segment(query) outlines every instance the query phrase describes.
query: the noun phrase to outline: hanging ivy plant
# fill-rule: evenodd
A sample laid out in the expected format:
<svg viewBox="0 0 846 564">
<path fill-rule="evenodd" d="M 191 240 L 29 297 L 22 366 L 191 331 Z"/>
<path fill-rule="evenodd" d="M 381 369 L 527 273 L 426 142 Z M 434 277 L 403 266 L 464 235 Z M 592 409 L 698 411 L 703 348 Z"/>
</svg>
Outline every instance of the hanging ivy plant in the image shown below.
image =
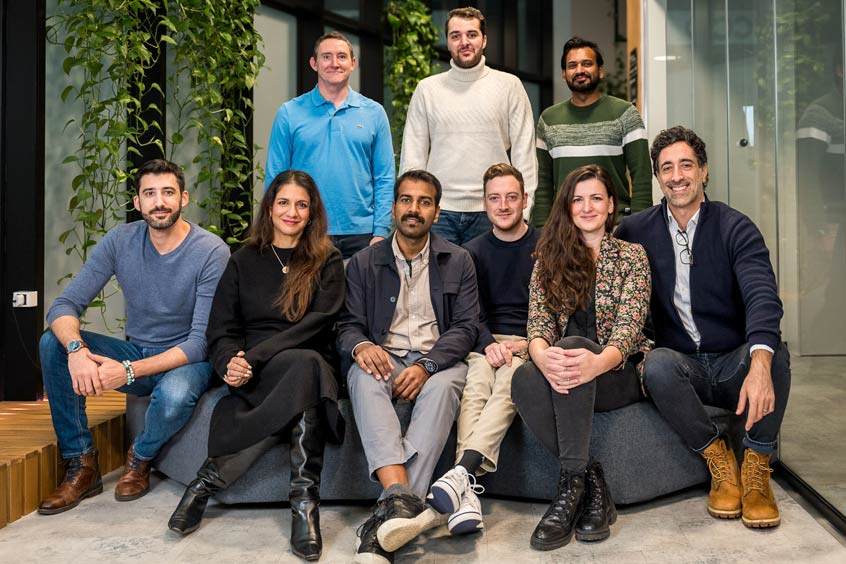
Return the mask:
<svg viewBox="0 0 846 564">
<path fill-rule="evenodd" d="M 78 168 L 71 185 L 73 192 L 68 207 L 74 226 L 59 236 L 67 253 L 86 261 L 89 251 L 108 230 L 123 221 L 133 194 L 127 187 L 135 172 L 130 164 L 132 155 L 141 156 L 139 149 L 153 144 L 167 159 L 188 135 L 195 134 L 200 149 L 194 160 L 199 184 L 209 196 L 198 202 L 209 218 L 203 225 L 232 244 L 241 241 L 251 220 L 253 175 L 262 173 L 252 160 L 253 145 L 247 134 L 253 108 L 249 93 L 265 60 L 259 49 L 261 38 L 252 23 L 258 0 L 59 0 L 59 11 L 51 23 L 50 38 L 62 37 L 66 55 L 62 68 L 72 83 L 61 92 L 62 102 L 79 101 L 85 110 L 65 125 L 77 132 L 78 150 L 63 161 Z M 164 139 L 165 109 L 142 101 L 144 88 L 169 94 L 169 110 L 175 122 L 170 138 Z M 144 82 L 146 75 L 168 48 L 172 53 L 171 75 L 166 84 Z M 102 294 L 91 306 L 104 308 Z M 187 81 L 188 88 L 178 87 Z"/>
<path fill-rule="evenodd" d="M 410 100 L 419 82 L 433 73 L 433 62 L 436 56 L 437 31 L 433 25 L 431 15 L 426 4 L 419 0 L 390 0 L 385 7 L 386 22 L 391 31 L 392 43 L 386 50 L 385 81 L 392 95 L 391 129 L 398 156 L 402 143 L 402 136 Z"/>
</svg>

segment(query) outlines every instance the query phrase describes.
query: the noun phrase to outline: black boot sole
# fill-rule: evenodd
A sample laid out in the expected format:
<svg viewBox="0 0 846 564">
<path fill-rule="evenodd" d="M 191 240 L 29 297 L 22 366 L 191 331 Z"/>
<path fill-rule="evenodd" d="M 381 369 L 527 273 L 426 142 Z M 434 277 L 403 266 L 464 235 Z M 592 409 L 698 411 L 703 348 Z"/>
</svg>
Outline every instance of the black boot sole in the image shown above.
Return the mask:
<svg viewBox="0 0 846 564">
<path fill-rule="evenodd" d="M 553 541 L 542 541 L 533 537 L 531 538 L 530 543 L 531 547 L 537 550 L 544 551 L 549 551 L 557 549 L 570 543 L 575 533 L 571 532 L 567 537 Z"/>
<path fill-rule="evenodd" d="M 608 526 L 600 530 L 587 533 L 583 533 L 576 529 L 575 534 L 576 540 L 580 542 L 598 542 L 606 539 L 610 537 L 610 526 L 616 522 L 617 518 L 616 511 L 609 519 Z"/>
<path fill-rule="evenodd" d="M 169 530 L 173 531 L 183 536 L 187 536 L 195 531 L 200 527 L 200 523 L 194 526 L 185 528 L 181 528 L 172 524 L 169 521 L 168 526 Z"/>
</svg>

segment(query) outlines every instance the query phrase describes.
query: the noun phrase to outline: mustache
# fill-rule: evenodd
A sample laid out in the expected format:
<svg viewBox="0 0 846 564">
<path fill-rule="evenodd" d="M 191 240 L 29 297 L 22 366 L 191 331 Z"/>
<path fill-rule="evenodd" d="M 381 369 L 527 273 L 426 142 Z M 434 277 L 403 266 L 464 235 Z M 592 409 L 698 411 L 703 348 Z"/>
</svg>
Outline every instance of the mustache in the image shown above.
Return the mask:
<svg viewBox="0 0 846 564">
<path fill-rule="evenodd" d="M 415 219 L 421 222 L 424 222 L 423 218 L 419 214 L 413 213 L 410 213 L 406 214 L 401 217 L 401 221 L 405 221 L 409 219 Z"/>
<path fill-rule="evenodd" d="M 152 209 L 151 209 L 149 213 L 161 212 L 170 213 L 172 212 L 172 209 L 165 207 L 156 207 Z"/>
</svg>

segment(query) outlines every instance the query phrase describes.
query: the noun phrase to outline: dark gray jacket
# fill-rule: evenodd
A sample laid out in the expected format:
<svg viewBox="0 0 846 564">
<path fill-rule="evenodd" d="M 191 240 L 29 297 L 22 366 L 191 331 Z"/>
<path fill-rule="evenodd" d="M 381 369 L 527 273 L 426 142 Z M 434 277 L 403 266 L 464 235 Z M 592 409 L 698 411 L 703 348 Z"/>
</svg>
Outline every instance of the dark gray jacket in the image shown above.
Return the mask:
<svg viewBox="0 0 846 564">
<path fill-rule="evenodd" d="M 346 271 L 346 299 L 338 324 L 338 347 L 342 361 L 342 373 L 346 374 L 353 362 L 351 352 L 357 344 L 367 341 L 380 345 L 386 337 L 393 317 L 400 288 L 400 279 L 392 249 L 392 236 L 357 253 L 348 263 Z M 464 359 L 472 349 L 478 332 L 479 307 L 475 268 L 468 252 L 431 232 L 430 237 L 429 279 L 432 304 L 437 319 L 440 336 L 432 349 L 426 356 L 436 362 L 440 369 L 445 369 Z"/>
</svg>

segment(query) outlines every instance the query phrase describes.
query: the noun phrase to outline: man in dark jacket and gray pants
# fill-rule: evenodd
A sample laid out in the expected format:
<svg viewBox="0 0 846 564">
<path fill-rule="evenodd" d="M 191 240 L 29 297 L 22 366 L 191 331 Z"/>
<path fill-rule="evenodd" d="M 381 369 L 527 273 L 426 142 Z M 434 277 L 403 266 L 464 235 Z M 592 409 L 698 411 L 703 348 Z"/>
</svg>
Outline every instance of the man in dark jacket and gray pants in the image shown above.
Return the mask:
<svg viewBox="0 0 846 564">
<path fill-rule="evenodd" d="M 707 200 L 704 190 L 708 179 L 707 156 L 704 142 L 691 130 L 678 126 L 659 132 L 651 149 L 654 171 L 665 197 L 660 204 L 625 219 L 616 232 L 618 238 L 642 244 L 648 253 L 652 276 L 651 312 L 657 348 L 648 354 L 642 375 L 645 387 L 658 409 L 691 448 L 705 457 L 712 479 L 707 511 L 716 518 L 741 518 L 745 526 L 759 528 L 778 526 L 781 518 L 769 484 L 770 463 L 788 400 L 790 384 L 789 356 L 780 336 L 780 322 L 783 312 L 767 248 L 759 230 L 748 217 L 722 203 Z M 740 470 L 733 453 L 702 406 L 711 405 L 733 410 L 745 418 L 744 458 Z"/>
<path fill-rule="evenodd" d="M 429 232 L 438 215 L 441 192 L 440 181 L 427 171 L 411 170 L 402 175 L 396 182 L 392 210 L 397 229 L 393 236 L 355 254 L 347 266 L 346 305 L 339 321 L 338 348 L 342 356 L 353 410 L 372 478 L 380 482 L 384 490 L 374 515 L 360 527 L 356 562 L 391 562 L 395 551 L 424 529 L 446 521 L 444 517 L 426 506 L 423 499 L 458 410 L 467 370 L 464 360 L 476 341 L 479 310 L 475 268 L 468 252 Z M 404 435 L 392 400 L 415 402 L 411 421 Z"/>
</svg>

